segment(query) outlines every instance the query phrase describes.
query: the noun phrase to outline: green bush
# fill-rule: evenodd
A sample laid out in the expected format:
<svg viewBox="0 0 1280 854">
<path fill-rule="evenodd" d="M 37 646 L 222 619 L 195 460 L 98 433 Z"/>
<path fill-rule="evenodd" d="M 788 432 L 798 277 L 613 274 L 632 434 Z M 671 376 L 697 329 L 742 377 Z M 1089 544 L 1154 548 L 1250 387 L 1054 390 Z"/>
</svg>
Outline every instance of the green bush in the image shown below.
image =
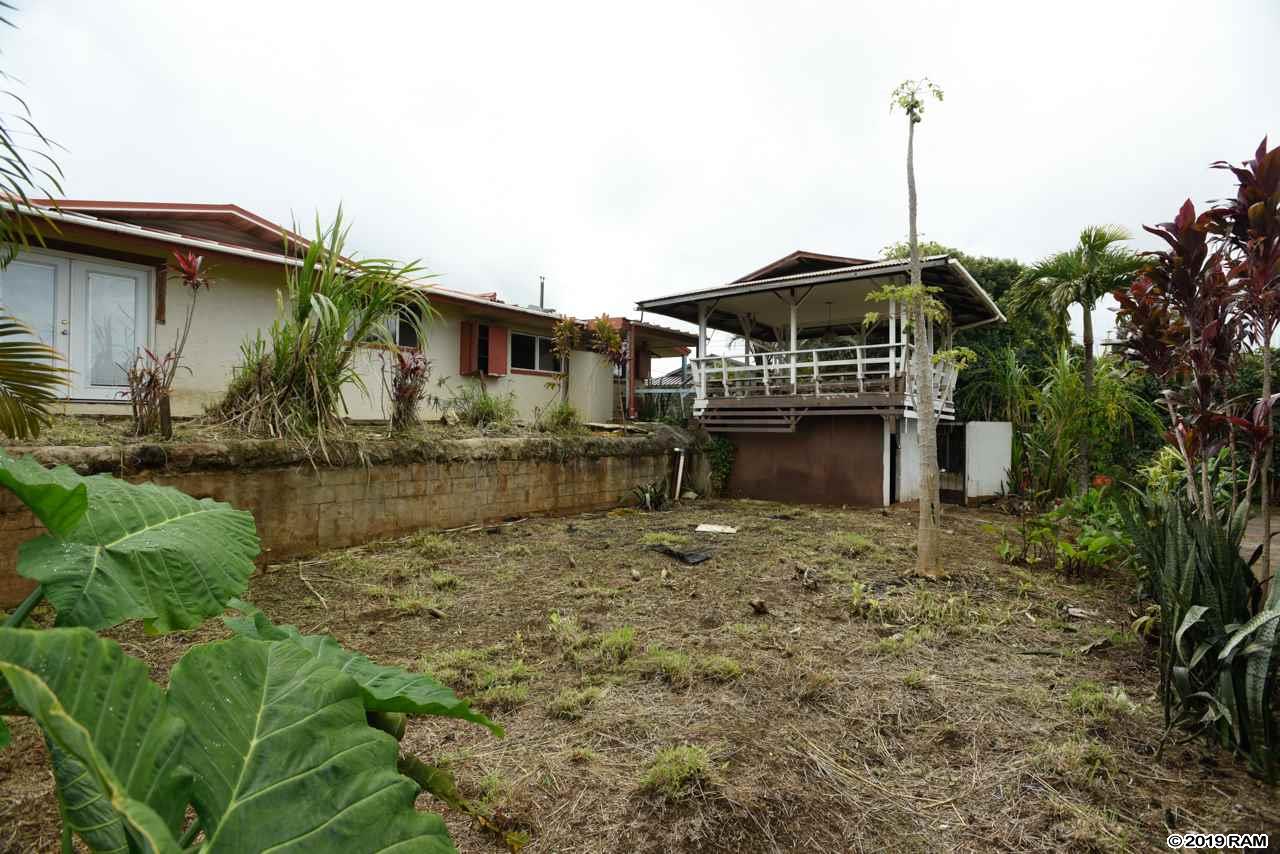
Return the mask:
<svg viewBox="0 0 1280 854">
<path fill-rule="evenodd" d="M 368 394 L 354 361 L 361 347 L 370 343 L 397 350 L 389 322 L 407 310 L 426 318 L 432 311 L 421 291 L 411 282 L 421 271 L 415 263 L 401 265 L 381 260 L 352 260 L 343 249 L 348 231 L 340 210 L 332 225 L 323 229 L 317 220 L 316 233 L 298 267 L 288 267 L 285 292 L 277 295 L 277 316 L 264 339 L 260 332 L 241 345 L 241 359 L 225 396 L 210 413 L 255 436 L 318 436 L 323 443 L 325 432 L 338 427 L 345 412 L 343 389 L 348 386 Z"/>
<path fill-rule="evenodd" d="M 721 436 L 712 436 L 707 445 L 707 452 L 710 469 L 711 488 L 714 495 L 722 495 L 727 487 L 736 455 L 736 448 L 730 440 Z"/>
<path fill-rule="evenodd" d="M 518 419 L 514 393 L 500 394 L 490 394 L 480 379 L 463 386 L 452 399 L 445 404 L 447 412 L 461 423 L 484 430 L 505 429 L 514 425 Z"/>
<path fill-rule="evenodd" d="M 547 432 L 564 434 L 581 433 L 584 429 L 583 421 L 577 409 L 566 401 L 561 401 L 541 413 L 538 422 L 538 429 Z"/>
</svg>

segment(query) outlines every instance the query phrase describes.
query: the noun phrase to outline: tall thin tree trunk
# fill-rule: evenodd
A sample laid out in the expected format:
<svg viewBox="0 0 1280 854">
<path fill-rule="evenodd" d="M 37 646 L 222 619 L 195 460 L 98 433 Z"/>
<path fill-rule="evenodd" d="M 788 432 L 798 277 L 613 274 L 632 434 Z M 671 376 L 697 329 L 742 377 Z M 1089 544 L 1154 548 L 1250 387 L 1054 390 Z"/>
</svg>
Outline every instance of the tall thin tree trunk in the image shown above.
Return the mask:
<svg viewBox="0 0 1280 854">
<path fill-rule="evenodd" d="M 1094 352 L 1094 339 L 1092 319 L 1092 305 L 1082 305 L 1084 358 L 1083 363 L 1083 377 L 1086 405 L 1091 411 L 1094 404 L 1095 369 Z M 1086 425 L 1080 439 L 1080 448 L 1078 480 L 1081 491 L 1087 491 L 1092 473 L 1090 453 L 1090 433 L 1091 427 L 1089 413 L 1085 413 Z"/>
<path fill-rule="evenodd" d="M 1268 444 L 1261 473 L 1261 487 L 1263 534 L 1263 551 L 1261 567 L 1255 566 L 1255 576 L 1260 580 L 1271 576 L 1271 510 L 1270 479 L 1273 456 L 1273 444 Z M 1263 383 L 1262 400 L 1264 405 L 1271 400 L 1271 343 L 1269 338 L 1263 344 Z M 1267 414 L 1268 429 L 1272 428 L 1272 419 L 1269 408 Z"/>
<path fill-rule="evenodd" d="M 914 172 L 914 134 L 915 118 L 909 115 L 907 170 L 909 210 L 910 280 L 914 294 L 913 331 L 915 380 L 920 474 L 917 574 L 929 577 L 941 575 L 941 557 L 939 551 L 939 532 L 941 520 L 941 509 L 937 446 L 937 420 L 934 403 L 933 386 L 932 343 L 926 316 L 917 230 L 917 196 Z"/>
</svg>

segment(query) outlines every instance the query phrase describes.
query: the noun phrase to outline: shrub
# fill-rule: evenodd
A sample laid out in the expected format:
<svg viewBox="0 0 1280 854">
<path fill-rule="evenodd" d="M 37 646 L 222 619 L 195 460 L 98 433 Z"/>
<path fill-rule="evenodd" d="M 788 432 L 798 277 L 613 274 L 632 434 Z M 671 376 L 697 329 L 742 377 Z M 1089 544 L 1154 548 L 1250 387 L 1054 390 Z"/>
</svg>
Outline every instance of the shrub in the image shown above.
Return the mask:
<svg viewBox="0 0 1280 854">
<path fill-rule="evenodd" d="M 490 394 L 481 380 L 478 379 L 463 386 L 452 399 L 445 404 L 447 411 L 461 423 L 484 430 L 496 430 L 507 429 L 514 425 L 518 419 L 514 393 L 500 394 Z"/>
<path fill-rule="evenodd" d="M 713 436 L 707 444 L 707 452 L 710 469 L 710 485 L 714 495 L 723 495 L 729 481 L 736 453 L 736 448 L 731 441 L 722 436 Z"/>
<path fill-rule="evenodd" d="M 538 422 L 539 429 L 546 432 L 565 434 L 581 433 L 584 429 L 583 422 L 577 409 L 566 401 L 561 401 L 540 414 Z"/>
<path fill-rule="evenodd" d="M 668 505 L 670 500 L 666 479 L 656 481 L 633 488 L 633 493 L 637 499 L 639 506 L 648 511 L 655 511 L 663 509 Z"/>
<path fill-rule="evenodd" d="M 420 407 L 427 398 L 428 383 L 431 373 L 430 360 L 426 357 L 427 337 L 427 313 L 406 310 L 414 328 L 417 345 L 413 347 L 395 347 L 390 354 L 390 378 L 386 379 L 386 358 L 384 358 L 384 378 L 391 403 L 391 410 L 389 419 L 391 431 L 402 431 L 418 425 Z"/>
<path fill-rule="evenodd" d="M 182 358 L 191 329 L 200 290 L 212 288 L 213 280 L 204 268 L 204 258 L 192 252 L 179 252 L 174 250 L 173 261 L 178 270 L 183 286 L 190 289 L 191 295 L 184 324 L 179 330 L 173 347 L 161 357 L 148 348 L 140 348 L 125 369 L 133 418 L 132 434 L 143 437 L 162 429 L 166 439 L 172 435 L 168 419 L 168 401 L 177 372 L 182 365 Z"/>
<path fill-rule="evenodd" d="M 338 427 L 345 410 L 342 391 L 348 384 L 367 396 L 367 390 L 354 363 L 361 346 L 369 342 L 395 348 L 389 322 L 403 311 L 432 312 L 423 294 L 410 280 L 421 271 L 416 263 L 402 264 L 381 260 L 355 260 L 344 253 L 348 231 L 340 209 L 332 225 L 323 229 L 317 219 L 316 232 L 298 266 L 287 268 L 285 293 L 277 295 L 277 317 L 264 340 L 260 334 L 241 345 L 241 359 L 228 392 L 212 413 L 250 434 L 283 437 L 317 436 L 324 450 L 325 433 Z"/>
</svg>

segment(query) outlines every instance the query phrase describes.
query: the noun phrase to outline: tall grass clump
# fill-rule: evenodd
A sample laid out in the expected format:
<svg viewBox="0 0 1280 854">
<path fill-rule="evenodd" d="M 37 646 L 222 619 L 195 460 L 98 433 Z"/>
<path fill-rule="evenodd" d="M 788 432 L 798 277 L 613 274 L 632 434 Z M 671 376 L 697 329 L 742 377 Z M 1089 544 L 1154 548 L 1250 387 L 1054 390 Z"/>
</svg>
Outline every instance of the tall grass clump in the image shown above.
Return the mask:
<svg viewBox="0 0 1280 854">
<path fill-rule="evenodd" d="M 287 269 L 285 292 L 277 294 L 277 318 L 264 338 L 260 333 L 242 343 L 240 361 L 229 389 L 212 414 L 252 435 L 318 439 L 323 453 L 326 433 L 338 427 L 346 410 L 341 389 L 349 384 L 365 395 L 369 392 L 356 369 L 355 357 L 363 343 L 396 348 L 390 322 L 402 311 L 428 312 L 426 299 L 413 280 L 422 270 L 415 262 L 404 264 L 384 259 L 355 259 L 344 254 L 348 230 L 340 211 L 327 229 L 317 219 L 315 236 L 307 247 L 299 266 Z"/>
<path fill-rule="evenodd" d="M 518 413 L 513 394 L 490 394 L 481 380 L 477 380 L 463 386 L 447 404 L 447 411 L 459 423 L 485 430 L 499 430 L 508 428 L 514 425 L 518 418 Z"/>
</svg>

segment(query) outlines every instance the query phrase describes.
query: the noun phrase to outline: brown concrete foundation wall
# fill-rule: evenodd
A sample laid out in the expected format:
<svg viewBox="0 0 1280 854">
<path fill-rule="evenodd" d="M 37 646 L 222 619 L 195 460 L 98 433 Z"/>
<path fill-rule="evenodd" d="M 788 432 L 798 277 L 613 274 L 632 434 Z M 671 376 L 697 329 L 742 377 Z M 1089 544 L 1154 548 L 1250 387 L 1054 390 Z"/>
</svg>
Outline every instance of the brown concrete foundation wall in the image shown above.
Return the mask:
<svg viewBox="0 0 1280 854">
<path fill-rule="evenodd" d="M 245 453 L 245 444 L 234 448 L 167 449 L 165 468 L 132 473 L 116 448 L 40 449 L 35 454 L 44 464 L 68 463 L 83 473 L 106 471 L 174 487 L 196 497 L 211 497 L 254 513 L 267 561 L 407 534 L 423 528 L 442 529 L 536 513 L 568 513 L 611 507 L 631 501 L 633 487 L 674 476 L 672 446 L 690 447 L 686 437 L 593 439 L 575 447 L 557 447 L 552 440 L 466 440 L 431 449 L 431 454 L 444 459 L 413 459 L 424 454 L 401 449 L 368 466 L 314 468 L 304 461 L 289 465 L 246 466 L 248 457 L 260 463 L 273 459 L 273 454 Z M 12 607 L 34 587 L 15 572 L 19 544 L 44 532 L 42 526 L 11 494 L 0 488 L 0 607 Z"/>
<path fill-rule="evenodd" d="M 726 491 L 729 496 L 805 504 L 846 504 L 858 506 L 879 506 L 883 504 L 884 424 L 880 416 L 806 416 L 800 420 L 795 433 L 727 433 L 737 450 Z"/>
</svg>

